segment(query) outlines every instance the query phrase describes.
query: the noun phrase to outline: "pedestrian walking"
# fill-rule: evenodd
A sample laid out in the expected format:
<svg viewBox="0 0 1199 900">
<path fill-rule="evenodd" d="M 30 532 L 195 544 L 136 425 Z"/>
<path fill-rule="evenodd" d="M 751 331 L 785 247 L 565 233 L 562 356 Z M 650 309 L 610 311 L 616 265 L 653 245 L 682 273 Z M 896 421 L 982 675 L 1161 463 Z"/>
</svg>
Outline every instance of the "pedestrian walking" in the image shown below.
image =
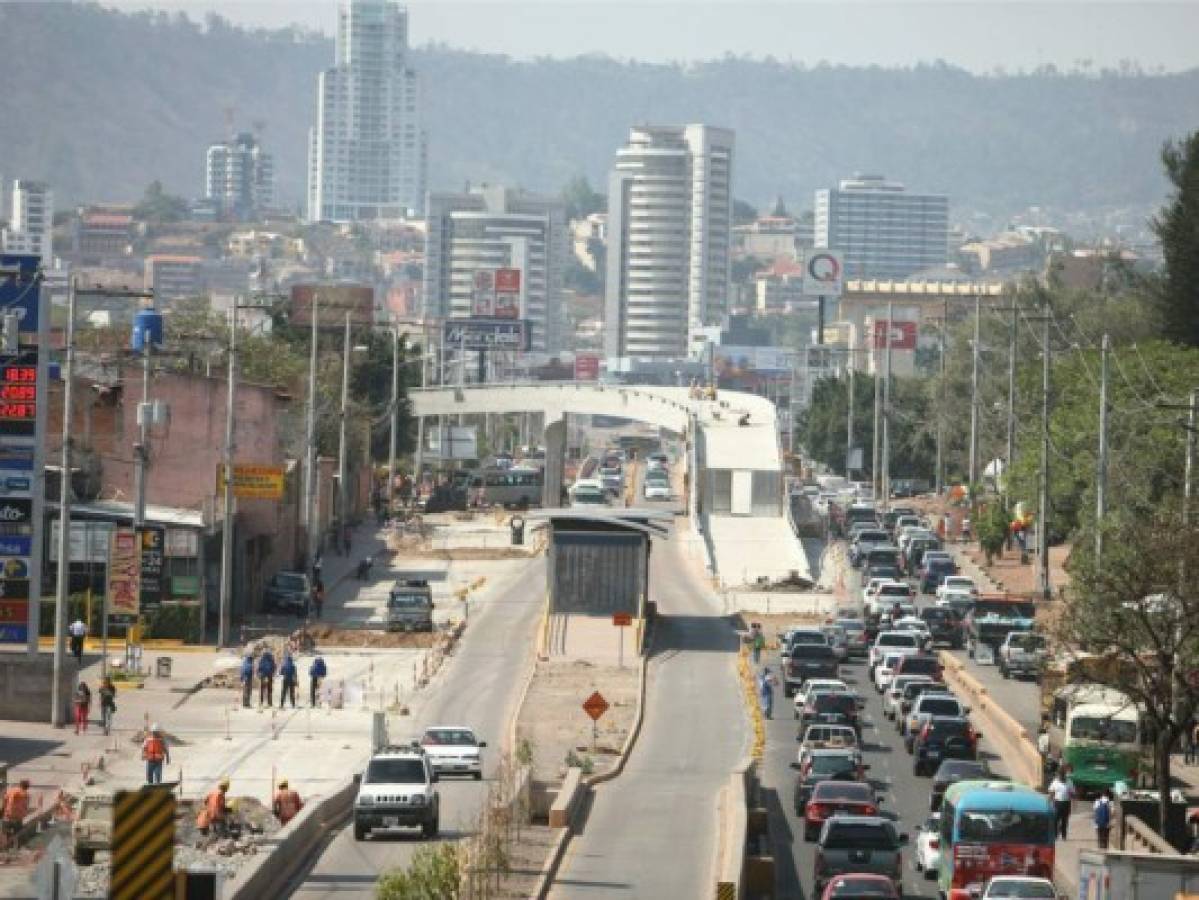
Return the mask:
<svg viewBox="0 0 1199 900">
<path fill-rule="evenodd" d="M 1184 739 L 1184 763 L 1190 765 L 1195 764 L 1199 755 L 1199 721 L 1192 721 L 1186 732 Z"/>
<path fill-rule="evenodd" d="M 227 793 L 231 783 L 227 777 L 223 777 L 215 788 L 205 798 L 204 804 L 197 815 L 196 824 L 202 834 L 207 835 L 210 830 L 221 836 L 228 834 L 228 814 Z"/>
<path fill-rule="evenodd" d="M 85 638 L 87 633 L 87 627 L 82 620 L 78 618 L 68 627 L 71 653 L 75 656 L 77 663 L 81 664 Z"/>
<path fill-rule="evenodd" d="M 259 706 L 273 706 L 273 683 L 276 672 L 276 664 L 272 651 L 267 647 L 258 660 L 256 669 L 259 682 Z"/>
<path fill-rule="evenodd" d="M 312 565 L 312 569 L 314 580 L 319 582 L 322 574 L 323 562 L 321 555 L 318 553 Z"/>
<path fill-rule="evenodd" d="M 283 708 L 290 695 L 291 707 L 296 708 L 296 692 L 298 680 L 298 671 L 293 658 L 289 652 L 285 654 L 279 670 L 282 681 L 280 704 L 280 708 Z"/>
<path fill-rule="evenodd" d="M 153 723 L 150 732 L 143 742 L 142 749 L 142 757 L 146 764 L 146 784 L 161 784 L 164 763 L 170 763 L 169 748 L 158 723 Z"/>
<path fill-rule="evenodd" d="M 751 646 L 754 665 L 760 664 L 761 653 L 765 646 L 765 640 L 760 623 L 753 623 L 751 626 Z"/>
<path fill-rule="evenodd" d="M 76 687 L 73 698 L 75 734 L 86 733 L 92 699 L 91 690 L 85 681 L 80 680 Z"/>
<path fill-rule="evenodd" d="M 98 690 L 100 700 L 101 720 L 102 727 L 105 735 L 110 734 L 113 718 L 117 708 L 115 703 L 116 689 L 111 677 L 105 676 Z"/>
<path fill-rule="evenodd" d="M 318 655 L 310 665 L 309 671 L 310 683 L 310 705 L 315 708 L 318 705 L 317 700 L 321 683 L 327 676 L 327 670 L 325 662 L 322 657 Z"/>
<path fill-rule="evenodd" d="M 1049 760 L 1051 747 L 1047 721 L 1042 719 L 1036 742 L 1037 749 L 1041 760 L 1042 785 L 1047 785 L 1048 781 Z"/>
<path fill-rule="evenodd" d="M 240 674 L 240 680 L 242 688 L 242 704 L 243 708 L 249 708 L 251 704 L 254 674 L 254 659 L 252 653 L 247 652 L 244 657 L 241 665 Z"/>
<path fill-rule="evenodd" d="M 1095 801 L 1093 809 L 1093 819 L 1096 829 L 1098 845 L 1099 849 L 1107 849 L 1111 830 L 1112 806 L 1112 791 L 1105 788 L 1099 798 Z"/>
<path fill-rule="evenodd" d="M 1055 830 L 1060 839 L 1066 840 L 1068 836 L 1068 827 L 1075 790 L 1070 777 L 1070 766 L 1062 764 L 1047 790 L 1054 804 L 1055 814 Z"/>
<path fill-rule="evenodd" d="M 294 789 L 290 789 L 287 779 L 281 779 L 278 784 L 278 789 L 274 797 L 273 810 L 275 815 L 284 827 L 302 809 L 303 803 L 298 793 Z"/>
<path fill-rule="evenodd" d="M 16 846 L 19 834 L 24 824 L 24 818 L 28 815 L 30 804 L 30 783 L 28 779 L 21 779 L 17 785 L 8 788 L 3 798 L 2 819 L 2 828 L 3 844 L 0 849 L 7 849 Z"/>
<path fill-rule="evenodd" d="M 771 672 L 770 668 L 766 667 L 762 671 L 758 684 L 759 700 L 763 715 L 767 719 L 772 719 L 774 689 L 777 684 L 777 679 Z"/>
<path fill-rule="evenodd" d="M 313 601 L 315 618 L 319 620 L 322 614 L 323 605 L 325 598 L 325 589 L 324 584 L 319 575 L 315 580 L 313 590 Z"/>
</svg>

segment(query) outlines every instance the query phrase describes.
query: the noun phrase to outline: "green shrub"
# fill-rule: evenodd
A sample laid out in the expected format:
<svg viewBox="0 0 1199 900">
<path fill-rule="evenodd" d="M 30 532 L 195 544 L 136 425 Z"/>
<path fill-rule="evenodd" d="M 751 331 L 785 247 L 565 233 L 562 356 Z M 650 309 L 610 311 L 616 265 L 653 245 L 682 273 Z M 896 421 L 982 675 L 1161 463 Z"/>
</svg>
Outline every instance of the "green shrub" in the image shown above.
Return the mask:
<svg viewBox="0 0 1199 900">
<path fill-rule="evenodd" d="M 444 843 L 433 846 L 425 846 L 418 849 L 407 869 L 398 869 L 385 873 L 376 884 L 376 900 L 454 900 L 460 896 L 462 876 L 462 852 L 457 845 Z"/>
</svg>

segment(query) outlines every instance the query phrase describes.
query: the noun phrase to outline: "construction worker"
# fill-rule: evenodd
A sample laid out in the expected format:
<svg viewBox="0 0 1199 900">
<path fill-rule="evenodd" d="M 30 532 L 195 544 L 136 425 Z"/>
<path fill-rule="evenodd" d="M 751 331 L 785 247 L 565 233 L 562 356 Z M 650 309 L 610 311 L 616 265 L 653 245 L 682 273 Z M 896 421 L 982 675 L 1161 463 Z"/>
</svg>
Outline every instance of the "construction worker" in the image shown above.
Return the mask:
<svg viewBox="0 0 1199 900">
<path fill-rule="evenodd" d="M 162 780 L 162 774 L 164 763 L 170 763 L 169 748 L 163 736 L 159 725 L 155 722 L 151 727 L 149 735 L 145 739 L 142 746 L 142 757 L 146 764 L 146 784 L 160 784 Z"/>
<path fill-rule="evenodd" d="M 3 799 L 2 819 L 3 833 L 3 847 L 6 849 L 16 844 L 18 835 L 24 825 L 24 819 L 28 813 L 30 804 L 30 797 L 29 793 L 30 783 L 27 779 L 23 779 L 15 786 L 8 788 Z"/>
<path fill-rule="evenodd" d="M 280 823 L 285 826 L 291 819 L 295 817 L 304 805 L 297 791 L 290 789 L 287 779 L 281 779 L 278 784 L 278 789 L 274 797 L 273 810 Z"/>
<path fill-rule="evenodd" d="M 257 673 L 259 680 L 259 706 L 273 706 L 273 683 L 276 670 L 276 664 L 272 651 L 267 647 L 258 659 L 257 668 Z"/>
<path fill-rule="evenodd" d="M 228 830 L 228 817 L 227 792 L 231 784 L 227 777 L 223 777 L 218 784 L 206 797 L 203 806 L 197 816 L 196 823 L 201 833 L 207 835 L 210 829 L 219 834 L 226 834 Z"/>
<path fill-rule="evenodd" d="M 327 675 L 327 670 L 325 662 L 322 657 L 318 655 L 310 665 L 309 673 L 310 677 L 310 705 L 315 708 L 317 705 L 317 701 L 321 683 Z"/>
<path fill-rule="evenodd" d="M 290 653 L 285 652 L 284 657 L 279 670 L 282 681 L 280 704 L 280 709 L 283 708 L 289 696 L 293 710 L 296 706 L 296 692 L 298 680 L 298 671 L 294 659 Z"/>
</svg>

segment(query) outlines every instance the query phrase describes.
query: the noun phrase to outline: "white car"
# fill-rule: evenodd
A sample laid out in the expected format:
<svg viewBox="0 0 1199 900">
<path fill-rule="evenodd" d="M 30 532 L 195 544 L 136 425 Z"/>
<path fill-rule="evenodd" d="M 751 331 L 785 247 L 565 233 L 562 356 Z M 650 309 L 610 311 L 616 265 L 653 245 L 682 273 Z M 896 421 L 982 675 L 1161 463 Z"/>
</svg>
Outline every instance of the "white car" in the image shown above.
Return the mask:
<svg viewBox="0 0 1199 900">
<path fill-rule="evenodd" d="M 885 693 L 889 688 L 893 672 L 895 667 L 904 654 L 888 652 L 885 656 L 882 662 L 874 669 L 874 680 L 877 691 L 881 694 Z"/>
<path fill-rule="evenodd" d="M 835 679 L 808 679 L 795 694 L 794 702 L 795 718 L 800 718 L 802 709 L 806 706 L 809 695 L 815 692 L 851 693 L 850 689 L 844 681 Z"/>
<path fill-rule="evenodd" d="M 927 880 L 932 880 L 938 877 L 940 858 L 940 813 L 933 813 L 926 819 L 917 832 L 914 856 L 914 866 L 917 872 L 921 872 Z"/>
<path fill-rule="evenodd" d="M 921 649 L 921 642 L 919 636 L 911 632 L 891 631 L 883 631 L 878 634 L 873 645 L 871 646 L 867 665 L 872 669 L 882 661 L 884 655 L 888 653 L 919 653 Z"/>
<path fill-rule="evenodd" d="M 924 675 L 902 675 L 894 677 L 884 697 L 883 704 L 884 716 L 894 721 L 899 712 L 904 690 L 908 684 L 919 682 L 931 682 L 932 679 Z"/>
<path fill-rule="evenodd" d="M 978 588 L 973 578 L 969 576 L 948 575 L 936 589 L 935 594 L 938 599 L 951 592 L 962 592 L 974 595 L 978 595 Z"/>
<path fill-rule="evenodd" d="M 979 900 L 1056 900 L 1058 894 L 1052 882 L 1043 878 L 1020 876 L 995 876 L 988 883 Z"/>
<path fill-rule="evenodd" d="M 967 716 L 970 710 L 957 697 L 950 693 L 922 693 L 915 701 L 903 723 L 901 731 L 905 742 L 905 749 L 912 753 L 913 740 L 923 727 L 926 720 L 936 716 Z"/>
<path fill-rule="evenodd" d="M 862 597 L 864 602 L 868 602 L 875 596 L 882 585 L 893 582 L 895 580 L 888 577 L 872 577 L 862 591 Z"/>
<path fill-rule="evenodd" d="M 932 637 L 927 622 L 914 615 L 905 615 L 893 623 L 892 628 L 898 631 L 909 631 L 922 635 L 927 639 Z"/>
<path fill-rule="evenodd" d="M 670 483 L 666 473 L 652 471 L 645 477 L 643 492 L 646 500 L 669 500 L 671 496 Z"/>
<path fill-rule="evenodd" d="M 481 749 L 486 747 L 486 742 L 478 740 L 472 729 L 464 726 L 435 726 L 426 729 L 420 743 L 437 775 L 459 774 L 472 776 L 476 780 L 482 780 L 483 768 Z"/>
<path fill-rule="evenodd" d="M 583 507 L 606 506 L 608 497 L 605 488 L 599 480 L 591 479 L 580 479 L 574 483 L 570 491 L 570 502 L 572 507 Z"/>
</svg>

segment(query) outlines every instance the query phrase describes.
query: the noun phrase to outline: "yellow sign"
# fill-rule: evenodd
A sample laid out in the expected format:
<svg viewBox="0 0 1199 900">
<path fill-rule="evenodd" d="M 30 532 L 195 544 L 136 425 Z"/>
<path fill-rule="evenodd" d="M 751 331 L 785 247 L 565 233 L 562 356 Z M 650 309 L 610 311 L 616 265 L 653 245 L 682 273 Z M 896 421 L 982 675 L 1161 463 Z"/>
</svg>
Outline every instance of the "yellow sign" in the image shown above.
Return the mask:
<svg viewBox="0 0 1199 900">
<path fill-rule="evenodd" d="M 233 492 L 236 497 L 244 499 L 259 499 L 278 500 L 282 498 L 284 487 L 284 469 L 280 466 L 234 464 Z M 217 468 L 217 493 L 222 495 L 225 489 L 224 466 L 220 463 Z"/>
</svg>

